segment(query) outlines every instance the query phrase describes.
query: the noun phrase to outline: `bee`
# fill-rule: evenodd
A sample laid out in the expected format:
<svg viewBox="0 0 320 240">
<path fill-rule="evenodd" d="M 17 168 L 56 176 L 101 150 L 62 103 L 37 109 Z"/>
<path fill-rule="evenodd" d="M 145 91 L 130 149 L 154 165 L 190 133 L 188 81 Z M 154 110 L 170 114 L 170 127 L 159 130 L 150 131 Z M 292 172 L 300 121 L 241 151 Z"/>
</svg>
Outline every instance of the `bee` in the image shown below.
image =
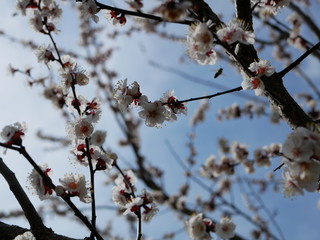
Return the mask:
<svg viewBox="0 0 320 240">
<path fill-rule="evenodd" d="M 220 69 L 216 70 L 216 72 L 214 76 L 215 79 L 220 76 L 223 72 L 223 68 L 218 68 Z"/>
</svg>

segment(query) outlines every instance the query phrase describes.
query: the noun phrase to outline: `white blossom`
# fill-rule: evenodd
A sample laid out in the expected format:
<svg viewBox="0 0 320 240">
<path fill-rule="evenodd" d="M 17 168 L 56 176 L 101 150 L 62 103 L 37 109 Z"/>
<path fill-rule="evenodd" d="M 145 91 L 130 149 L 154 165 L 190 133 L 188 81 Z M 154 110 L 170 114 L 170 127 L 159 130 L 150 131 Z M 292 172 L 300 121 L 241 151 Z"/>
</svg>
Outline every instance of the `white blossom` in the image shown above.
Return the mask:
<svg viewBox="0 0 320 240">
<path fill-rule="evenodd" d="M 63 178 L 59 180 L 65 190 L 69 192 L 67 193 L 71 196 L 78 196 L 81 202 L 87 203 L 91 202 L 91 199 L 89 195 L 88 194 L 88 189 L 86 185 L 85 176 L 82 174 L 65 174 Z"/>
<path fill-rule="evenodd" d="M 142 109 L 139 113 L 139 116 L 144 119 L 145 119 L 145 124 L 149 127 L 159 127 L 166 119 L 166 109 L 159 100 L 154 102 L 145 102 L 140 105 Z"/>
<path fill-rule="evenodd" d="M 118 81 L 114 90 L 113 95 L 114 99 L 118 102 L 117 103 L 118 106 L 121 111 L 126 111 L 130 104 L 132 104 L 136 106 L 139 102 L 141 97 L 140 88 L 139 84 L 136 81 L 132 83 L 132 84 L 128 86 L 127 83 L 127 79 L 123 79 L 125 80 Z"/>
<path fill-rule="evenodd" d="M 67 132 L 70 139 L 73 140 L 84 139 L 91 136 L 90 135 L 93 133 L 94 128 L 90 119 L 86 118 L 79 118 L 74 122 L 70 122 L 67 126 Z"/>
<path fill-rule="evenodd" d="M 38 172 L 34 169 L 33 169 L 30 174 L 28 178 L 28 182 L 30 187 L 30 190 L 37 195 L 40 199 L 41 200 L 47 199 L 53 192 L 53 190 L 45 183 L 43 179 Z M 50 167 L 49 169 L 47 164 L 42 164 L 44 165 L 39 166 L 40 168 L 46 176 L 50 176 L 48 175 L 51 174 L 51 169 Z"/>
<path fill-rule="evenodd" d="M 297 129 L 290 134 L 288 136 L 286 140 L 283 144 L 283 148 L 282 150 L 284 155 L 290 159 L 299 162 L 310 161 L 310 160 L 313 155 L 317 155 L 320 147 L 319 145 L 320 141 L 318 136 L 307 129 L 306 128 L 298 127 Z"/>
<path fill-rule="evenodd" d="M 82 3 L 80 7 L 82 14 L 87 17 L 90 18 L 96 23 L 99 21 L 99 17 L 96 14 L 98 13 L 98 9 L 96 4 L 94 0 L 82 0 Z"/>
<path fill-rule="evenodd" d="M 244 76 L 243 80 L 241 84 L 242 89 L 245 90 L 251 89 L 254 90 L 256 96 L 260 96 L 264 94 L 265 87 L 262 81 L 259 77 L 255 77 L 249 78 L 251 77 Z"/>
<path fill-rule="evenodd" d="M 28 231 L 24 232 L 24 233 L 17 236 L 12 240 L 36 240 L 36 239 L 30 231 Z"/>
<path fill-rule="evenodd" d="M 24 122 L 20 123 L 20 122 L 13 123 L 15 124 L 5 126 L 2 130 L 0 134 L 1 138 L 4 140 L 6 144 L 10 145 L 14 144 L 15 145 L 21 145 L 23 136 L 24 136 L 27 129 L 26 123 Z"/>
<path fill-rule="evenodd" d="M 124 189 L 119 186 L 115 185 L 117 186 L 113 186 L 112 191 L 112 199 L 115 204 L 119 207 L 123 209 L 124 209 L 127 203 L 131 201 L 131 194 Z"/>
</svg>

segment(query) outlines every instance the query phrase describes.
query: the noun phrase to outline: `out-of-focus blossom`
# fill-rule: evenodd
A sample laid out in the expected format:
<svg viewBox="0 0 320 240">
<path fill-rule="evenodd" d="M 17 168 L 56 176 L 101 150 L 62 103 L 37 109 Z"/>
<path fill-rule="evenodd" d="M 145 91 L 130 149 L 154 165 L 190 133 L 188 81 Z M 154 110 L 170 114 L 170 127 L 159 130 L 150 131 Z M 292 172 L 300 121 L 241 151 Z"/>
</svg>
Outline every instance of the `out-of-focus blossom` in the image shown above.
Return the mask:
<svg viewBox="0 0 320 240">
<path fill-rule="evenodd" d="M 97 23 L 99 21 L 99 17 L 96 15 L 98 12 L 99 11 L 96 4 L 94 0 L 82 0 L 82 3 L 80 7 L 82 14 L 87 17 L 92 19 L 93 21 Z"/>
<path fill-rule="evenodd" d="M 129 6 L 130 8 L 137 11 L 141 9 L 143 6 L 142 0 L 127 0 L 126 2 Z"/>
<path fill-rule="evenodd" d="M 105 131 L 96 130 L 92 135 L 90 139 L 90 143 L 97 146 L 102 146 L 104 144 L 107 134 L 107 132 Z"/>
<path fill-rule="evenodd" d="M 199 123 L 204 121 L 205 117 L 205 112 L 208 111 L 209 107 L 209 104 L 208 99 L 204 99 L 200 101 L 200 106 L 197 108 L 190 121 L 190 126 L 194 126 Z"/>
<path fill-rule="evenodd" d="M 227 217 L 222 217 L 219 222 L 215 224 L 215 231 L 218 237 L 222 238 L 223 239 L 228 239 L 234 237 L 235 233 L 234 231 L 236 227 L 236 225 L 232 222 L 231 218 Z"/>
<path fill-rule="evenodd" d="M 41 46 L 38 49 L 37 47 L 36 53 L 36 57 L 37 55 L 38 62 L 42 62 L 46 64 L 47 65 L 50 63 L 48 62 L 54 61 L 56 60 L 50 48 L 50 46 L 47 47 Z"/>
<path fill-rule="evenodd" d="M 172 0 L 168 0 L 159 7 L 153 11 L 156 13 L 160 13 L 165 20 L 173 22 L 176 21 L 184 20 L 186 16 L 187 10 L 192 5 L 190 1 L 188 0 L 180 1 Z"/>
</svg>

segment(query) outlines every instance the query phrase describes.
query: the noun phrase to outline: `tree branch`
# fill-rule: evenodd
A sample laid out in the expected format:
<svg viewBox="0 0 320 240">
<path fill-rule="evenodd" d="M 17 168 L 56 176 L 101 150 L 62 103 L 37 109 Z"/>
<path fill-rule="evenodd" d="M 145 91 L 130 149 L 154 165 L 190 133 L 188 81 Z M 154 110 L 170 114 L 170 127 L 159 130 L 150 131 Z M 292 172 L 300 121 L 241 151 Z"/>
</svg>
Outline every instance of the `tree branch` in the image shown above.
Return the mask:
<svg viewBox="0 0 320 240">
<path fill-rule="evenodd" d="M 0 221 L 0 236 L 1 240 L 11 240 L 15 238 L 17 236 L 22 234 L 27 231 L 31 231 L 28 229 L 27 229 L 14 225 L 10 225 Z M 81 239 L 70 238 L 66 236 L 59 235 L 52 232 L 52 233 L 44 235 L 41 235 L 43 236 L 36 239 L 39 240 L 49 240 L 47 239 L 54 240 L 79 240 Z"/>
<path fill-rule="evenodd" d="M 29 223 L 33 233 L 50 231 L 49 229 L 45 227 L 41 218 L 31 202 L 19 183 L 15 175 L 6 165 L 3 161 L 1 157 L 0 160 L 0 172 L 3 176 L 7 182 L 10 188 L 10 189 L 19 203 Z"/>
</svg>

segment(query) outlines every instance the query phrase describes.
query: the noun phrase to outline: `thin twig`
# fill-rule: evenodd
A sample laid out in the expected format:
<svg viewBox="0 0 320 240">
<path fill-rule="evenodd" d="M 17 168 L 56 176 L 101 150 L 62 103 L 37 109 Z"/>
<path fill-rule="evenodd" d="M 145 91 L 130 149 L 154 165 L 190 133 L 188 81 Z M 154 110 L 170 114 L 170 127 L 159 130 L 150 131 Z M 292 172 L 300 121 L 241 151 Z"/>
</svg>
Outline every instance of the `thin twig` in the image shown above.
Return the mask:
<svg viewBox="0 0 320 240">
<path fill-rule="evenodd" d="M 281 72 L 277 73 L 279 77 L 283 77 L 294 68 L 298 65 L 306 58 L 316 50 L 320 47 L 320 42 L 318 42 L 318 43 L 309 49 L 303 54 L 288 66 L 284 69 Z"/>
<path fill-rule="evenodd" d="M 280 169 L 284 166 L 284 163 L 281 164 L 276 168 L 272 171 L 274 172 Z"/>
<path fill-rule="evenodd" d="M 242 87 L 236 87 L 238 88 L 234 88 L 226 91 L 220 92 L 210 95 L 208 95 L 200 97 L 192 98 L 188 99 L 175 102 L 175 104 L 185 103 L 188 102 L 200 100 L 205 99 L 210 99 L 214 97 L 226 94 L 233 92 L 239 91 L 243 90 Z M 163 103 L 164 105 L 169 103 Z"/>
<path fill-rule="evenodd" d="M 91 202 L 91 221 L 92 225 L 96 230 L 96 214 L 95 195 L 95 186 L 94 177 L 95 171 L 94 171 L 91 157 L 90 150 L 89 142 L 88 138 L 85 139 L 86 147 L 86 153 L 88 160 L 90 175 L 90 192 L 92 201 Z M 94 234 L 92 232 L 91 234 L 91 238 L 93 238 Z"/>
</svg>

